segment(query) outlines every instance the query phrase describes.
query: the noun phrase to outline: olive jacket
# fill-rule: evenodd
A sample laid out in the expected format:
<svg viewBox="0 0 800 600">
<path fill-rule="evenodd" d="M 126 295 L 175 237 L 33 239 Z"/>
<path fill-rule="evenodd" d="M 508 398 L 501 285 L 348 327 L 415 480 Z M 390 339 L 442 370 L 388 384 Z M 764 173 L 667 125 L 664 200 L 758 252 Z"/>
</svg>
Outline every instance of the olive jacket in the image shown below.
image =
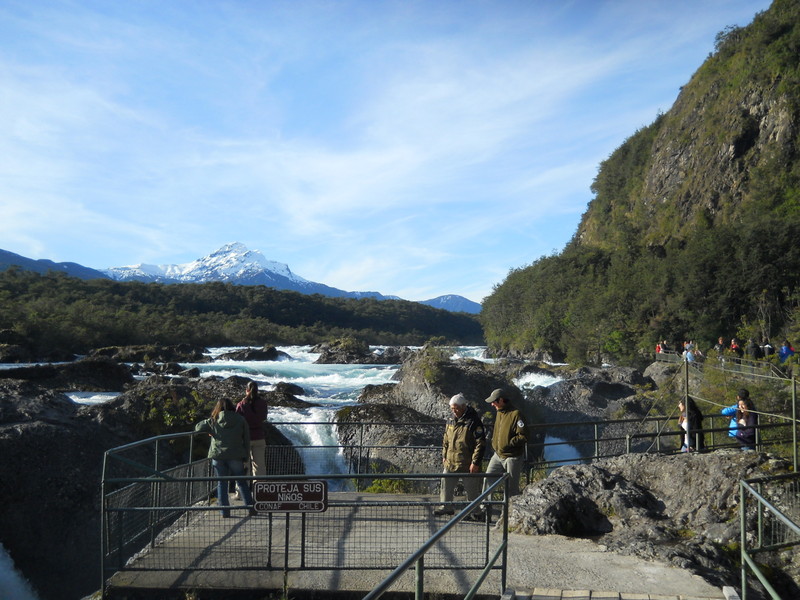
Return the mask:
<svg viewBox="0 0 800 600">
<path fill-rule="evenodd" d="M 245 459 L 250 453 L 250 442 L 249 427 L 245 418 L 233 411 L 221 411 L 217 417 L 216 421 L 210 418 L 197 424 L 194 430 L 208 432 L 212 438 L 208 454 L 208 458 L 223 460 Z"/>
<path fill-rule="evenodd" d="M 497 410 L 492 437 L 492 447 L 497 455 L 501 458 L 519 457 L 523 455 L 527 441 L 527 433 L 525 423 L 521 413 L 508 404 L 502 409 Z"/>
<path fill-rule="evenodd" d="M 462 416 L 458 419 L 452 418 L 448 420 L 443 439 L 443 452 L 444 466 L 448 472 L 469 472 L 471 464 L 481 465 L 486 449 L 486 438 L 483 424 L 475 409 L 468 405 Z"/>
</svg>

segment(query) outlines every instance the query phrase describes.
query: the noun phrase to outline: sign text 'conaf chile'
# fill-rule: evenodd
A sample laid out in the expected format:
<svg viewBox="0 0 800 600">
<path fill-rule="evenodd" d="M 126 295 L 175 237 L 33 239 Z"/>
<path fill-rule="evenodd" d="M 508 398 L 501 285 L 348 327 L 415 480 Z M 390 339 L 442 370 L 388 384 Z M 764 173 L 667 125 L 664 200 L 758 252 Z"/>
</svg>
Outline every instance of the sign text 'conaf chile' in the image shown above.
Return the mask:
<svg viewBox="0 0 800 600">
<path fill-rule="evenodd" d="M 259 512 L 324 512 L 328 508 L 327 497 L 327 482 L 320 480 L 304 480 L 300 481 L 255 481 L 254 489 L 255 509 Z"/>
</svg>

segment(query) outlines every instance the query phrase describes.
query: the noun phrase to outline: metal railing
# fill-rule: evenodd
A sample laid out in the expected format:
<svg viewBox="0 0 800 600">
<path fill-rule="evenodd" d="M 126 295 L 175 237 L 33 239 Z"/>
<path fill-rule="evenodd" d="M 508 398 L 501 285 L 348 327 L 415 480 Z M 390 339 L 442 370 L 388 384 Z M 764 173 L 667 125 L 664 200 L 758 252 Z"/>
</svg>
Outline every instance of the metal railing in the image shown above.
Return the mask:
<svg viewBox="0 0 800 600">
<path fill-rule="evenodd" d="M 527 425 L 530 442 L 526 445 L 524 474 L 528 483 L 560 465 L 581 463 L 625 454 L 654 452 L 663 454 L 680 452 L 682 435 L 677 416 L 655 416 L 645 418 L 546 423 Z M 364 431 L 377 428 L 397 430 L 398 424 L 391 422 L 354 422 L 346 425 L 357 433 L 342 445 L 309 443 L 290 446 L 265 446 L 266 462 L 268 474 L 323 474 L 334 472 L 363 475 L 396 472 L 434 473 L 441 470 L 441 442 L 445 423 L 423 423 L 413 426 L 418 430 L 425 429 L 429 444 L 388 445 L 366 444 Z M 719 415 L 708 415 L 705 420 L 703 445 L 707 451 L 739 447 L 738 441 L 728 435 L 730 418 Z M 756 447 L 761 450 L 791 441 L 791 421 L 772 422 L 765 417 L 757 428 Z M 330 422 L 317 421 L 303 424 L 324 431 L 320 438 L 337 439 L 336 430 L 343 426 Z M 274 426 L 288 438 L 287 431 L 298 424 L 291 422 L 272 422 Z M 371 483 L 368 478 L 353 479 L 356 490 Z M 774 434 L 768 439 L 762 434 L 769 431 Z"/>
<path fill-rule="evenodd" d="M 741 581 L 742 588 L 741 599 L 747 600 L 748 588 L 748 570 L 754 574 L 774 600 L 781 600 L 781 596 L 769 581 L 757 559 L 775 553 L 788 550 L 800 545 L 800 474 L 794 473 L 788 475 L 769 477 L 740 481 Z"/>
<path fill-rule="evenodd" d="M 599 421 L 547 423 L 527 426 L 533 437 L 542 438 L 544 432 L 560 432 L 564 437 L 555 442 L 532 442 L 527 445 L 526 463 L 529 474 L 544 471 L 566 464 L 574 464 L 602 458 L 609 458 L 625 454 L 654 452 L 662 454 L 680 453 L 681 449 L 681 437 L 683 433 L 678 424 L 678 416 L 656 416 L 639 419 L 624 419 Z M 728 435 L 730 418 L 719 415 L 708 415 L 704 421 L 709 424 L 702 428 L 704 443 L 694 445 L 708 451 L 729 448 L 740 448 L 738 442 Z M 792 423 L 788 421 L 772 422 L 766 419 L 756 427 L 756 447 L 761 450 L 790 442 L 792 438 Z M 577 455 L 573 457 L 542 458 L 549 449 L 564 448 L 575 448 Z M 765 439 L 762 433 L 769 431 L 776 433 L 769 439 Z"/>
<path fill-rule="evenodd" d="M 492 569 L 500 562 L 501 578 L 499 588 L 499 595 L 506 590 L 507 581 L 508 515 L 507 505 L 508 491 L 508 475 L 503 475 L 502 478 L 489 485 L 483 493 L 464 508 L 417 550 L 404 561 L 388 576 L 363 598 L 363 600 L 378 600 L 410 567 L 415 567 L 415 600 L 423 600 L 425 596 L 424 578 L 425 560 L 429 553 L 434 549 L 436 544 L 455 527 L 471 514 L 478 510 L 481 505 L 490 507 L 492 494 L 503 486 L 504 508 L 502 512 L 502 541 L 487 560 L 485 565 L 479 576 L 464 596 L 464 600 L 472 600 L 479 590 Z M 486 524 L 490 523 L 487 517 Z"/>
<path fill-rule="evenodd" d="M 482 506 L 488 511 L 508 515 L 503 475 L 472 503 L 457 497 L 453 505 L 464 510 L 447 523 L 433 513 L 440 504 L 436 493 L 442 477 L 472 477 L 468 475 L 432 473 L 356 474 L 325 474 L 325 480 L 335 492 L 330 493 L 324 512 L 268 512 L 249 517 L 250 508 L 238 503 L 229 507 L 227 519 L 212 495 L 218 481 L 265 481 L 254 477 L 213 477 L 209 459 L 192 460 L 195 433 L 153 438 L 108 451 L 104 460 L 102 534 L 102 588 L 104 597 L 119 573 L 176 571 L 227 574 L 247 571 L 280 572 L 285 586 L 287 572 L 321 570 L 394 570 L 402 561 L 423 551 L 426 559 L 417 566 L 421 574 L 425 569 L 481 571 L 476 591 L 489 571 L 499 570 L 505 583 L 505 546 L 492 547 L 489 534 L 490 518 L 481 523 L 465 522 L 464 517 Z M 296 473 L 267 476 L 266 482 L 317 481 L 320 476 Z M 164 452 L 164 445 L 177 446 L 186 458 L 178 464 L 165 464 L 170 453 Z M 369 490 L 364 492 L 351 492 L 356 488 Z"/>
<path fill-rule="evenodd" d="M 786 379 L 791 378 L 793 367 L 779 364 L 774 360 L 764 359 L 759 360 L 740 358 L 733 354 L 724 354 L 720 356 L 715 355 L 698 360 L 688 361 L 679 353 L 673 352 L 654 353 L 655 362 L 666 362 L 675 364 L 687 362 L 690 367 L 700 371 L 708 364 L 728 372 L 746 376 L 751 375 L 766 375 L 777 378 Z"/>
</svg>

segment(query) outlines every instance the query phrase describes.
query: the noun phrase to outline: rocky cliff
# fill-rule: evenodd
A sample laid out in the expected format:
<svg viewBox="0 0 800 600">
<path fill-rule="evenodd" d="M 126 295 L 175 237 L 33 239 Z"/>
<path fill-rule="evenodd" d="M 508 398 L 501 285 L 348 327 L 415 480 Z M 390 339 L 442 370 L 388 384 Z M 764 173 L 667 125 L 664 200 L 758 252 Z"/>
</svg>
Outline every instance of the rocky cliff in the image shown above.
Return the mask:
<svg viewBox="0 0 800 600">
<path fill-rule="evenodd" d="M 587 465 L 566 466 L 553 471 L 547 478 L 528 485 L 520 496 L 513 498 L 509 518 L 510 528 L 530 535 L 553 534 L 592 538 L 615 552 L 661 561 L 691 570 L 716 586 L 739 585 L 739 480 L 788 473 L 791 466 L 788 462 L 765 454 L 732 450 L 719 450 L 708 453 L 695 453 L 667 456 L 635 454 L 597 461 Z M 769 563 L 774 585 L 778 585 L 785 597 L 800 597 L 800 552 L 786 551 Z M 750 531 L 756 531 L 756 513 L 752 510 L 747 516 Z M 781 506 L 783 510 L 792 508 L 791 502 Z"/>
<path fill-rule="evenodd" d="M 624 242 L 623 232 L 629 228 L 641 234 L 646 246 L 663 247 L 672 239 L 680 240 L 692 235 L 698 226 L 706 227 L 742 219 L 753 205 L 770 210 L 790 199 L 782 194 L 766 199 L 765 190 L 779 191 L 781 186 L 796 180 L 800 107 L 797 88 L 800 9 L 794 0 L 776 0 L 770 10 L 758 15 L 748 27 L 731 27 L 719 34 L 714 52 L 682 88 L 673 106 L 648 127 L 636 132 L 601 168 L 593 190 L 598 196 L 584 215 L 576 237 L 580 244 L 603 247 Z M 617 168 L 624 162 L 628 166 L 625 182 L 613 181 L 622 174 Z M 783 183 L 771 179 L 792 173 Z"/>
</svg>

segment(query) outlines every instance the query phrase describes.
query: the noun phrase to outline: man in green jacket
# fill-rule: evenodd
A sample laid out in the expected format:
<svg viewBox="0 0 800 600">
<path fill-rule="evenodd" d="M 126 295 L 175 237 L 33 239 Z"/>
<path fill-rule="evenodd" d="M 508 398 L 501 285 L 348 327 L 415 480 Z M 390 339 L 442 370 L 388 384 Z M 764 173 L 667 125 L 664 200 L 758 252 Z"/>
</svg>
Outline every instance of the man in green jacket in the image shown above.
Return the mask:
<svg viewBox="0 0 800 600">
<path fill-rule="evenodd" d="M 521 412 L 512 406 L 508 398 L 508 392 L 502 389 L 495 389 L 485 401 L 493 406 L 497 410 L 492 437 L 492 447 L 494 451 L 486 471 L 486 475 L 507 473 L 510 475 L 509 490 L 509 497 L 520 493 L 519 482 L 527 439 L 526 425 Z"/>
<path fill-rule="evenodd" d="M 442 453 L 444 473 L 480 473 L 482 469 L 482 462 L 486 446 L 485 431 L 480 417 L 475 409 L 467 404 L 467 399 L 460 393 L 452 397 L 449 402 L 453 417 L 448 420 L 443 438 Z M 441 482 L 440 499 L 442 503 L 452 502 L 455 488 L 459 478 L 451 477 L 444 477 Z M 467 500 L 471 502 L 480 494 L 481 480 L 477 477 L 463 477 L 462 481 Z M 445 504 L 433 513 L 438 516 L 455 514 L 452 504 Z M 477 519 L 478 515 L 471 515 L 467 518 Z"/>
</svg>

